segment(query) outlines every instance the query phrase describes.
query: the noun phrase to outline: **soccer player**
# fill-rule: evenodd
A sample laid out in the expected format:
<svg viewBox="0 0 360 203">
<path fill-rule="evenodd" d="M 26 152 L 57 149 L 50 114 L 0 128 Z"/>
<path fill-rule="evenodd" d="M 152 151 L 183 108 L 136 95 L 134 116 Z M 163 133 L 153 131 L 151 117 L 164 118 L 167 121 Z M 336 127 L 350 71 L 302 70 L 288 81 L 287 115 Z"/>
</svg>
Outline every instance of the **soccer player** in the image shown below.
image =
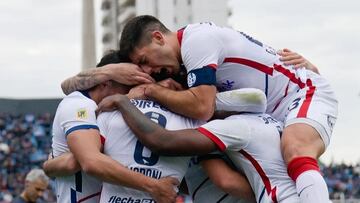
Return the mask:
<svg viewBox="0 0 360 203">
<path fill-rule="evenodd" d="M 184 176 L 189 164 L 190 157 L 168 157 L 160 156 L 143 146 L 141 142 L 136 138 L 123 120 L 121 114 L 117 111 L 100 114 L 97 120 L 101 135 L 105 137 L 104 149 L 104 153 L 128 168 L 132 170 L 157 179 L 169 176 L 174 177 L 180 182 Z M 180 116 L 169 111 L 153 101 L 141 100 L 133 100 L 133 104 L 149 118 L 160 125 L 169 129 L 178 129 L 195 128 L 201 125 L 199 121 L 195 121 L 191 119 Z M 148 193 L 104 182 L 103 185 L 100 202 L 106 202 L 110 203 L 121 202 L 147 202 L 151 203 L 156 202 Z"/>
<path fill-rule="evenodd" d="M 255 194 L 256 202 L 301 202 L 297 194 L 295 184 L 287 174 L 286 166 L 282 157 L 280 149 L 280 141 L 282 130 L 282 123 L 277 121 L 267 114 L 248 114 L 234 115 L 229 117 L 224 120 L 214 120 L 207 123 L 197 129 L 175 130 L 167 130 L 158 125 L 145 116 L 131 104 L 128 98 L 122 95 L 114 95 L 104 99 L 99 105 L 100 111 L 117 108 L 121 113 L 125 121 L 133 132 L 141 142 L 155 153 L 170 156 L 201 155 L 218 150 L 225 152 L 229 156 L 236 166 L 245 173 Z"/>
<path fill-rule="evenodd" d="M 329 197 L 326 184 L 319 171 L 317 159 L 325 150 L 329 144 L 332 132 L 337 116 L 337 101 L 332 89 L 323 77 L 311 71 L 303 69 L 296 70 L 291 66 L 287 66 L 281 62 L 274 49 L 244 33 L 210 23 L 203 23 L 191 24 L 176 32 L 171 32 L 157 19 L 151 16 L 138 16 L 128 22 L 121 35 L 120 46 L 121 51 L 127 53 L 133 62 L 141 67 L 146 73 L 153 74 L 166 72 L 169 76 L 181 73 L 180 64 L 185 65 L 189 89 L 182 91 L 173 91 L 154 84 L 149 84 L 144 91 L 145 96 L 158 102 L 173 111 L 194 118 L 207 120 L 212 116 L 216 90 L 223 91 L 241 88 L 259 88 L 267 95 L 267 112 L 285 124 L 281 142 L 281 150 L 286 163 L 289 175 L 296 183 L 298 193 L 305 202 L 327 202 Z"/>
<path fill-rule="evenodd" d="M 203 172 L 197 161 L 195 164 L 192 164 L 187 177 L 194 177 L 194 173 L 198 177 L 197 179 L 191 178 L 187 178 L 190 192 L 194 197 L 194 201 L 208 201 L 216 199 L 222 199 L 223 202 L 225 197 L 225 202 L 237 202 L 238 200 L 224 193 L 214 186 L 211 181 L 206 181 L 203 183 L 204 180 L 208 180 L 208 178 Z M 227 170 L 227 173 L 220 173 L 225 176 L 213 175 L 210 179 L 223 190 L 227 192 L 243 199 L 243 191 L 235 190 L 235 195 L 233 188 L 245 188 L 244 184 L 240 187 L 234 184 L 241 182 L 242 177 L 237 174 L 233 173 L 231 169 L 219 159 L 214 159 L 212 160 L 203 161 L 203 165 L 209 166 L 205 162 L 216 163 L 215 167 L 211 167 L 212 171 L 216 168 L 223 171 Z M 99 80 L 103 79 L 104 81 L 110 78 L 109 71 L 97 72 L 83 72 L 74 77 L 64 81 L 62 87 L 65 88 L 63 92 L 70 92 L 78 88 L 83 89 L 96 84 Z M 315 71 L 319 72 L 313 65 L 301 56 L 286 49 L 285 49 L 280 53 L 285 64 L 297 66 L 309 66 Z M 225 104 L 218 101 L 220 99 L 217 97 L 217 106 Z M 113 74 L 112 77 L 116 79 L 117 74 Z M 101 78 L 102 75 L 108 75 L 107 79 L 106 77 Z M 98 70 L 104 70 L 107 68 L 105 67 Z M 96 80 L 88 80 L 92 78 L 96 78 Z M 245 109 L 251 107 L 248 104 Z M 207 170 L 210 175 L 214 174 Z M 169 84 L 166 86 L 170 86 L 173 84 Z M 247 98 L 251 101 L 251 97 Z M 223 169 L 219 167 L 223 165 Z M 205 167 L 206 170 L 210 167 Z M 233 105 L 228 103 L 227 105 Z M 233 181 L 239 179 L 239 181 Z M 231 181 L 224 181 L 229 180 Z"/>
<path fill-rule="evenodd" d="M 95 111 L 99 102 L 105 97 L 117 93 L 127 94 L 130 87 L 112 81 L 108 81 L 98 85 L 87 91 L 77 91 L 72 93 L 64 98 L 59 105 L 53 123 L 53 156 L 57 157 L 66 152 L 71 151 L 80 165 L 82 170 L 71 176 L 62 176 L 56 178 L 57 202 L 98 202 L 102 183 L 99 179 L 115 184 L 133 188 L 147 192 L 155 199 L 159 202 L 168 202 L 176 197 L 176 193 L 173 188 L 178 182 L 170 178 L 160 179 L 151 178 L 139 173 L 130 170 L 109 157 L 101 153 L 102 145 L 100 139 L 99 127 L 96 121 Z M 105 56 L 98 66 L 102 66 L 110 62 L 123 62 L 116 51 Z"/>
<path fill-rule="evenodd" d="M 102 135 L 112 135 L 107 137 L 104 146 L 104 153 L 135 171 L 139 171 L 148 175 L 155 177 L 165 176 L 170 172 L 171 176 L 174 176 L 181 180 L 188 165 L 189 157 L 176 159 L 171 159 L 164 157 L 160 157 L 158 162 L 151 164 L 152 157 L 156 157 L 155 155 L 142 147 L 135 137 L 122 121 L 119 113 L 112 113 L 115 114 L 104 118 L 100 116 L 98 120 L 98 124 Z M 229 193 L 237 197 L 231 197 L 210 184 L 210 182 L 206 185 L 202 184 L 202 190 L 197 189 L 195 202 L 203 202 L 204 198 L 211 201 L 219 195 L 223 202 L 238 202 L 238 198 L 245 198 L 249 196 L 252 198 L 252 191 L 250 186 L 244 177 L 235 171 L 227 169 L 225 165 L 220 168 L 216 167 L 219 171 L 225 169 L 221 174 L 217 174 L 215 178 L 226 177 L 230 178 L 223 178 L 224 182 L 220 184 L 220 188 L 226 191 L 230 190 Z M 245 89 L 221 93 L 217 95 L 219 106 L 223 106 L 224 110 L 240 109 L 244 110 L 251 109 L 257 109 L 256 112 L 262 112 L 266 103 L 265 95 L 259 91 L 254 90 Z M 153 110 L 149 107 L 161 108 L 156 111 L 165 111 L 163 112 L 146 112 L 150 115 L 152 115 L 152 119 L 160 123 L 166 121 L 171 129 L 173 127 L 191 128 L 196 127 L 200 124 L 194 125 L 190 120 L 171 113 L 150 101 L 134 100 L 141 110 L 148 111 Z M 103 189 L 101 193 L 101 202 L 132 201 L 154 201 L 145 193 L 110 184 L 104 183 Z M 58 164 L 55 168 L 63 170 L 69 174 L 73 174 L 74 170 L 60 164 L 64 162 L 71 163 L 70 165 L 76 165 L 76 161 L 69 153 L 60 157 L 64 160 Z M 189 185 L 197 184 L 195 180 L 188 180 Z M 211 187 L 211 195 L 205 193 Z M 251 103 L 245 100 L 251 97 Z M 192 167 L 190 173 L 197 169 Z M 232 107 L 224 106 L 224 102 Z M 193 192 L 191 186 L 188 191 Z M 157 117 L 162 114 L 166 116 Z M 145 155 L 150 153 L 150 157 Z M 228 182 L 231 177 L 232 182 Z M 231 102 L 229 99 L 236 100 Z M 144 152 L 140 154 L 139 150 Z"/>
</svg>

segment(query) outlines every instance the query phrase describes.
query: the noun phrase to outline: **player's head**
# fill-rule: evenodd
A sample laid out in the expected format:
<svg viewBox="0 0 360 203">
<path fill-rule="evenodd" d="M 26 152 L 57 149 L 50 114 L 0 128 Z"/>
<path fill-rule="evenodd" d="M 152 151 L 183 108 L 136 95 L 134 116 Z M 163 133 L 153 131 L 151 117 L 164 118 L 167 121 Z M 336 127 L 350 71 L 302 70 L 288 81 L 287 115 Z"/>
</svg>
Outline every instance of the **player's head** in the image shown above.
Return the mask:
<svg viewBox="0 0 360 203">
<path fill-rule="evenodd" d="M 177 73 L 179 70 L 179 61 L 181 60 L 180 51 L 180 46 L 179 46 L 176 33 L 172 32 L 167 28 L 155 17 L 147 15 L 141 15 L 143 16 L 138 16 L 130 20 L 123 29 L 120 41 L 120 50 L 128 55 L 132 62 L 138 65 L 147 73 L 152 74 L 156 74 L 162 71 L 170 76 Z"/>
<path fill-rule="evenodd" d="M 120 94 L 127 94 L 131 88 L 130 86 L 123 84 L 110 80 L 110 81 L 105 82 L 98 85 L 94 87 L 89 90 L 93 96 L 92 97 L 96 103 L 100 101 L 105 97 L 115 94 L 119 93 Z M 122 63 L 126 63 L 130 62 L 130 61 L 127 57 L 123 55 L 118 51 L 111 50 L 101 58 L 100 62 L 97 65 L 98 69 L 106 65 L 113 64 Z"/>
<path fill-rule="evenodd" d="M 100 62 L 95 66 L 98 67 L 98 68 L 109 64 L 126 63 L 130 63 L 131 61 L 128 57 L 123 54 L 122 53 L 122 52 L 114 50 L 110 50 L 105 53 L 105 54 L 100 60 Z"/>
<path fill-rule="evenodd" d="M 48 185 L 49 179 L 45 174 L 43 170 L 39 169 L 33 169 L 26 175 L 25 182 L 25 188 L 23 192 L 24 197 L 30 202 L 36 202 L 36 200 L 42 196 Z"/>
</svg>

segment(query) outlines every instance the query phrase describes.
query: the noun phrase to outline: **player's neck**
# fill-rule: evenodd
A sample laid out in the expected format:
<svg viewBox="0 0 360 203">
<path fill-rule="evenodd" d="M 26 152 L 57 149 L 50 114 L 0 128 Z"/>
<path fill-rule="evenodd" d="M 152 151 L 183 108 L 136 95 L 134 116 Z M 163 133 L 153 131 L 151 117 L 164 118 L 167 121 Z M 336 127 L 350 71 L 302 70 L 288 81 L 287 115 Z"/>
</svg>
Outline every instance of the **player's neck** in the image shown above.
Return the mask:
<svg viewBox="0 0 360 203">
<path fill-rule="evenodd" d="M 89 90 L 89 95 L 92 100 L 97 104 L 99 104 L 102 99 L 103 99 L 100 92 L 99 88 L 96 88 L 94 89 L 90 91 Z"/>
<path fill-rule="evenodd" d="M 172 33 L 168 34 L 168 38 L 170 43 L 170 45 L 175 53 L 178 61 L 179 61 L 180 65 L 182 63 L 181 50 L 181 46 L 180 46 L 177 34 L 177 32 L 170 32 Z"/>
</svg>

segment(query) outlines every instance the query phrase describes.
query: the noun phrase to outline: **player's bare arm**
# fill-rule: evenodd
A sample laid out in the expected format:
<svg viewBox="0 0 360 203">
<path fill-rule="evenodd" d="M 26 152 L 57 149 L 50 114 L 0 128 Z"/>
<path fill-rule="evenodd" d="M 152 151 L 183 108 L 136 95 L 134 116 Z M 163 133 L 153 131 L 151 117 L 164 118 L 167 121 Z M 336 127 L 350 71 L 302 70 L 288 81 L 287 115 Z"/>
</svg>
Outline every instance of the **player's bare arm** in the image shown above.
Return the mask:
<svg viewBox="0 0 360 203">
<path fill-rule="evenodd" d="M 121 112 L 127 124 L 140 141 L 143 144 L 152 151 L 161 155 L 173 156 L 184 155 L 200 155 L 209 153 L 217 149 L 215 143 L 205 136 L 196 130 L 192 129 L 189 129 L 173 131 L 166 130 L 149 119 L 131 103 L 127 97 L 123 95 L 117 94 L 118 95 L 113 95 L 106 98 L 99 104 L 99 111 L 107 111 L 116 108 Z"/>
<path fill-rule="evenodd" d="M 280 60 L 284 62 L 285 65 L 294 65 L 294 68 L 298 68 L 305 67 L 305 68 L 314 72 L 318 74 L 320 74 L 318 68 L 309 61 L 299 54 L 290 50 L 290 49 L 285 48 L 283 49 L 278 51 L 278 53 L 281 57 Z"/>
<path fill-rule="evenodd" d="M 254 194 L 252 189 L 245 175 L 241 174 L 237 171 L 232 168 L 223 160 L 219 158 L 209 159 L 201 161 L 201 165 L 213 183 L 222 190 L 227 193 L 233 196 L 237 197 L 241 199 L 245 199 L 249 202 L 256 202 Z"/>
<path fill-rule="evenodd" d="M 46 174 L 50 177 L 55 177 L 72 175 L 76 173 L 77 171 L 81 170 L 81 168 L 79 164 L 75 158 L 72 153 L 68 152 L 54 158 L 50 155 L 48 160 L 44 162 L 43 167 L 44 170 Z"/>
<path fill-rule="evenodd" d="M 62 82 L 61 87 L 65 95 L 67 95 L 74 91 L 79 90 L 86 90 L 109 80 L 113 80 L 118 82 L 122 84 L 131 85 L 146 83 L 150 83 L 154 82 L 153 78 L 147 74 L 143 72 L 139 67 L 133 64 L 129 63 L 121 63 L 117 64 L 112 64 L 106 65 L 100 68 L 94 68 L 87 70 L 81 72 L 75 76 L 69 78 Z"/>
<path fill-rule="evenodd" d="M 67 136 L 67 139 L 70 150 L 78 161 L 83 171 L 91 175 L 110 183 L 121 185 L 150 193 L 153 198 L 160 202 L 171 202 L 176 197 L 176 193 L 174 190 L 174 186 L 178 184 L 177 180 L 173 178 L 166 178 L 158 180 L 130 170 L 121 165 L 117 162 L 104 154 L 100 153 L 101 145 L 99 137 L 99 131 L 94 129 L 88 129 L 86 130 L 78 130 L 71 133 Z"/>
<path fill-rule="evenodd" d="M 172 111 L 179 114 L 192 118 L 202 120 L 208 120 L 212 117 L 215 107 L 215 103 L 216 87 L 208 85 L 202 85 L 195 87 L 182 91 L 176 91 L 165 88 L 159 85 L 153 84 L 149 84 L 145 91 L 145 95 L 149 98 L 154 100 L 158 102 Z"/>
<path fill-rule="evenodd" d="M 91 88 L 106 81 L 110 80 L 110 78 L 106 73 L 105 75 L 104 70 L 96 68 L 92 68 L 81 72 L 75 76 L 71 77 L 67 79 L 61 83 L 61 87 L 65 95 L 66 94 L 67 95 L 77 90 L 86 90 Z"/>
</svg>

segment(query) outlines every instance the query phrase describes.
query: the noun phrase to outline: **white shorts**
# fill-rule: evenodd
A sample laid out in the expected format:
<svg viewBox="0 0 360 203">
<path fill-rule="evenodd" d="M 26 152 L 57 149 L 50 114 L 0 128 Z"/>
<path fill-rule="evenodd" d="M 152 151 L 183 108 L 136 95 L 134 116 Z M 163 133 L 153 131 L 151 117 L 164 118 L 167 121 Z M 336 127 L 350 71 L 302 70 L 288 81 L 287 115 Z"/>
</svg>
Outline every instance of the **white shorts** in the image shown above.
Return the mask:
<svg viewBox="0 0 360 203">
<path fill-rule="evenodd" d="M 326 147 L 329 145 L 333 129 L 337 118 L 338 110 L 338 102 L 332 89 L 327 81 L 322 77 L 312 72 L 308 77 L 309 78 L 307 82 L 308 86 L 302 89 L 298 89 L 298 91 L 294 91 L 288 95 L 283 99 L 278 107 L 271 115 L 280 121 L 284 121 L 285 127 L 292 124 L 299 123 L 305 123 L 315 128 L 320 135 Z M 289 85 L 289 89 L 295 88 L 290 86 Z"/>
</svg>

